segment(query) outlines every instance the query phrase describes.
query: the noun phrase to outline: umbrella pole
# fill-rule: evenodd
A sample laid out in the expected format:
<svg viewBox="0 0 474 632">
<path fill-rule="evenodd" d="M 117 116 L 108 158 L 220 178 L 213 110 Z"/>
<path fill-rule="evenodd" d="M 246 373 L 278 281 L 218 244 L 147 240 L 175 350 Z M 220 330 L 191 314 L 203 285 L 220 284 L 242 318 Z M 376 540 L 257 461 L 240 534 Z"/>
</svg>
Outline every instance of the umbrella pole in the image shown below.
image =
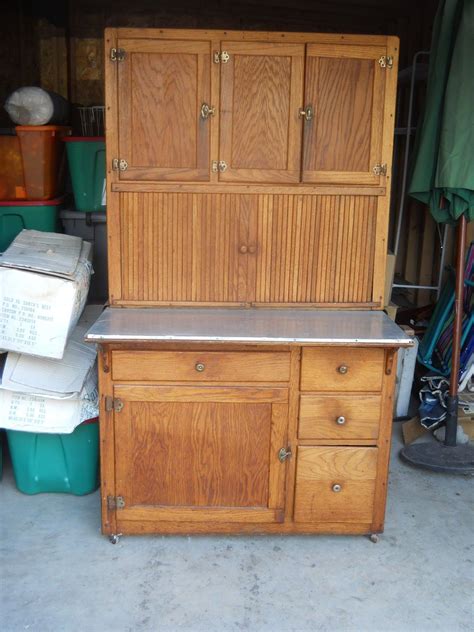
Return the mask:
<svg viewBox="0 0 474 632">
<path fill-rule="evenodd" d="M 446 433 L 444 442 L 433 441 L 413 443 L 403 448 L 400 452 L 400 457 L 405 461 L 414 466 L 434 471 L 456 474 L 474 473 L 474 446 L 470 443 L 456 446 L 458 419 L 457 421 L 458 401 L 458 387 L 460 363 L 460 352 L 462 333 L 463 299 L 464 285 L 464 266 L 466 235 L 466 219 L 463 214 L 459 220 L 457 232 L 456 275 L 453 340 L 450 385 L 447 404 Z"/>
<path fill-rule="evenodd" d="M 466 244 L 466 216 L 462 214 L 459 221 L 457 231 L 456 279 L 455 291 L 453 337 L 450 385 L 447 403 L 447 411 L 445 441 L 445 446 L 455 446 L 457 433 L 458 389 L 462 328 L 463 304 L 464 280 L 464 263 Z"/>
</svg>

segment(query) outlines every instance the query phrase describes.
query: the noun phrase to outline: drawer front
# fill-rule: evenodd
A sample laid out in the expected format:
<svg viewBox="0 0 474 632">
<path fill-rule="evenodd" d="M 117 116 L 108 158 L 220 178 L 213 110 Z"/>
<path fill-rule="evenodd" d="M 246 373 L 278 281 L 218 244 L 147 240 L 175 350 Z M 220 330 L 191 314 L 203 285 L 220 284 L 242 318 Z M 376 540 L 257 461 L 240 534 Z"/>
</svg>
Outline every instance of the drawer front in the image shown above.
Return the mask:
<svg viewBox="0 0 474 632">
<path fill-rule="evenodd" d="M 377 439 L 378 435 L 381 409 L 381 395 L 356 395 L 302 394 L 300 399 L 299 438 L 304 439 Z"/>
<path fill-rule="evenodd" d="M 377 467 L 377 448 L 327 447 L 298 447 L 294 520 L 298 522 L 317 522 L 371 523 L 373 514 L 375 486 Z"/>
<path fill-rule="evenodd" d="M 360 392 L 381 391 L 382 381 L 384 366 L 384 350 L 379 348 L 364 348 L 335 347 L 331 348 L 305 348 L 303 352 L 301 374 L 301 391 L 356 391 Z"/>
<path fill-rule="evenodd" d="M 112 365 L 113 379 L 121 381 L 182 381 L 205 382 L 209 381 L 226 382 L 259 382 L 274 381 L 285 382 L 289 380 L 290 370 L 290 354 L 286 352 L 259 352 L 157 351 L 112 351 Z"/>
</svg>

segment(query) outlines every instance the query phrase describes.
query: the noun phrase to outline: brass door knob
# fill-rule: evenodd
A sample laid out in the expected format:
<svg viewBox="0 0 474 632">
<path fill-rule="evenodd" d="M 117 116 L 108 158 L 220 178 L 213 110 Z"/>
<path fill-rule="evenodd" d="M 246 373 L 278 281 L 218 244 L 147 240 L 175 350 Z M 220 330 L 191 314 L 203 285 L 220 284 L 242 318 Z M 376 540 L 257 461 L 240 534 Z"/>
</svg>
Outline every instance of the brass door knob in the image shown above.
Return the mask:
<svg viewBox="0 0 474 632">
<path fill-rule="evenodd" d="M 312 120 L 314 115 L 314 111 L 312 105 L 308 105 L 306 108 L 299 110 L 299 117 L 305 119 L 305 121 L 310 121 Z"/>
<path fill-rule="evenodd" d="M 205 367 L 204 363 L 198 362 L 195 366 L 195 370 L 199 372 L 203 372 L 205 368 Z"/>
<path fill-rule="evenodd" d="M 346 374 L 348 371 L 348 367 L 344 365 L 342 365 L 337 368 L 339 369 L 337 369 L 340 374 Z"/>
<path fill-rule="evenodd" d="M 342 486 L 339 484 L 334 484 L 332 487 L 332 491 L 336 493 L 342 491 Z"/>
<path fill-rule="evenodd" d="M 339 425 L 344 425 L 346 422 L 346 420 L 344 416 L 340 416 L 336 418 L 336 423 Z"/>
<path fill-rule="evenodd" d="M 242 254 L 246 254 L 248 251 L 248 247 L 245 245 L 241 245 L 239 249 L 240 253 Z"/>
<path fill-rule="evenodd" d="M 206 103 L 203 103 L 201 107 L 200 114 L 202 119 L 207 119 L 211 116 L 215 116 L 215 106 L 211 106 Z"/>
</svg>

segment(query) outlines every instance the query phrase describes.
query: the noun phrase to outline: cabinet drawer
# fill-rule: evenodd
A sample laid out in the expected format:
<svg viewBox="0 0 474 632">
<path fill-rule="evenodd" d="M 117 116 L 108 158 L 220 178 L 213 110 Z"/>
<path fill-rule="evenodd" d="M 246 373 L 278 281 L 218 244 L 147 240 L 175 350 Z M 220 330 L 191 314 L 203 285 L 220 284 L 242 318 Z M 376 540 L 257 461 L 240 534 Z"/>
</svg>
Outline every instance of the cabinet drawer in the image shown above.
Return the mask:
<svg viewBox="0 0 474 632">
<path fill-rule="evenodd" d="M 384 350 L 379 348 L 352 348 L 340 347 L 338 348 L 304 348 L 303 353 L 301 375 L 301 390 L 306 391 L 310 390 L 315 391 L 380 391 L 382 386 L 382 380 L 384 365 Z"/>
<path fill-rule="evenodd" d="M 253 352 L 165 351 L 113 351 L 112 356 L 113 380 L 134 381 L 182 381 L 205 382 L 209 381 L 226 382 L 256 382 L 275 381 L 284 382 L 289 380 L 290 370 L 290 354 L 286 352 Z"/>
<path fill-rule="evenodd" d="M 327 447 L 305 447 L 298 447 L 294 518 L 296 522 L 343 522 L 368 523 L 372 521 L 377 465 L 377 448 Z"/>
<path fill-rule="evenodd" d="M 381 397 L 377 395 L 338 395 L 316 394 L 303 394 L 300 399 L 299 438 L 306 439 L 377 439 L 378 435 L 381 407 Z"/>
</svg>

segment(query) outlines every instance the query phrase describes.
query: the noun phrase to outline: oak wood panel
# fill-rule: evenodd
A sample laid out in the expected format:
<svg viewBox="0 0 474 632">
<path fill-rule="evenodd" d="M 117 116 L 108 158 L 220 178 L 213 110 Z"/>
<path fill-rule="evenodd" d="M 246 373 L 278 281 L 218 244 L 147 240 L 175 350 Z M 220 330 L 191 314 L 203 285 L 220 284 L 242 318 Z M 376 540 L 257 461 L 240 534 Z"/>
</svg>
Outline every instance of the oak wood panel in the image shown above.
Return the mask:
<svg viewBox="0 0 474 632">
<path fill-rule="evenodd" d="M 273 388 L 238 386 L 225 386 L 181 385 L 168 385 L 164 386 L 150 385 L 119 385 L 114 386 L 116 395 L 120 398 L 129 401 L 170 402 L 194 402 L 198 400 L 202 402 L 225 402 L 230 403 L 235 402 L 262 403 L 266 402 L 277 403 L 288 403 L 288 388 Z"/>
<path fill-rule="evenodd" d="M 118 71 L 118 128 L 120 151 L 119 157 L 128 161 L 127 171 L 119 172 L 120 179 L 149 180 L 209 180 L 210 164 L 209 150 L 211 121 L 202 119 L 199 113 L 202 103 L 210 103 L 210 42 L 151 41 L 145 42 L 139 39 L 119 39 L 118 45 L 126 50 L 125 60 L 120 63 Z"/>
<path fill-rule="evenodd" d="M 120 533 L 127 534 L 199 534 L 203 535 L 218 534 L 265 534 L 284 535 L 297 534 L 366 535 L 372 533 L 370 522 L 362 523 L 325 522 L 321 523 L 297 523 L 293 522 L 281 523 L 277 518 L 271 523 L 260 520 L 254 523 L 249 520 L 245 522 L 243 517 L 240 522 L 236 521 L 220 522 L 209 516 L 207 520 L 201 522 L 197 521 L 192 522 L 179 519 L 173 521 L 149 519 L 150 512 L 145 513 L 147 520 L 131 520 L 122 518 L 122 511 L 118 511 L 117 528 Z M 246 515 L 251 518 L 264 510 L 247 510 Z M 276 510 L 266 510 L 273 516 L 280 513 Z M 264 516 L 269 514 L 265 511 Z"/>
<path fill-rule="evenodd" d="M 113 379 L 117 381 L 160 381 L 164 380 L 171 381 L 177 380 L 197 382 L 217 381 L 224 382 L 247 381 L 255 382 L 268 381 L 289 381 L 290 369 L 290 352 L 258 352 L 182 351 L 147 351 L 137 352 L 125 351 L 113 351 Z M 204 370 L 199 372 L 196 368 L 198 364 L 204 364 Z"/>
<path fill-rule="evenodd" d="M 301 122 L 297 115 L 302 102 L 304 54 L 304 46 L 295 44 L 232 42 L 227 41 L 221 45 L 230 55 L 229 61 L 221 65 L 220 160 L 227 162 L 227 169 L 219 175 L 219 182 L 255 182 L 280 183 L 296 182 L 300 181 Z"/>
<path fill-rule="evenodd" d="M 123 411 L 116 415 L 116 447 L 117 491 L 126 501 L 128 507 L 143 505 L 166 506 L 268 507 L 268 477 L 270 453 L 271 404 L 197 402 L 126 402 Z"/>
<path fill-rule="evenodd" d="M 298 448 L 298 454 L 294 518 L 296 522 L 363 522 L 372 520 L 374 506 L 375 481 L 377 473 L 377 448 L 367 447 L 312 447 L 304 446 Z M 340 485 L 341 489 L 337 492 L 333 490 L 333 485 Z"/>
<path fill-rule="evenodd" d="M 126 301 L 148 301 L 152 303 L 189 302 L 220 303 L 253 301 L 255 297 L 256 258 L 249 255 L 248 251 L 255 249 L 256 221 L 256 211 L 251 203 L 251 196 L 171 194 L 122 193 L 120 200 L 120 222 L 123 228 L 120 234 L 122 256 L 111 265 L 120 266 L 122 299 Z M 110 294 L 116 295 L 115 288 L 111 285 Z"/>
<path fill-rule="evenodd" d="M 248 524 L 282 523 L 283 519 L 283 511 L 279 509 L 270 509 L 249 507 L 244 509 L 236 508 L 206 507 L 161 507 L 139 506 L 131 509 L 124 508 L 118 511 L 118 525 L 124 522 L 128 525 L 145 524 L 149 523 L 155 525 L 153 532 L 158 534 L 162 529 L 166 530 L 168 524 L 188 524 L 187 532 L 200 531 L 203 524 L 207 529 L 209 524 L 226 525 L 241 521 Z M 130 530 L 127 525 L 127 533 L 133 533 L 133 525 Z"/>
<path fill-rule="evenodd" d="M 115 444 L 114 431 L 115 433 L 113 414 L 105 410 L 105 396 L 112 392 L 113 386 L 110 370 L 109 359 L 106 347 L 99 347 L 98 359 L 99 405 L 100 461 L 100 478 L 101 520 L 102 532 L 105 534 L 117 533 L 116 516 L 116 512 L 108 509 L 107 496 L 115 496 Z M 101 352 L 105 349 L 105 353 Z"/>
<path fill-rule="evenodd" d="M 362 304 L 371 302 L 374 259 L 374 241 L 376 217 L 376 197 L 328 196 L 282 196 L 269 194 L 258 196 L 258 250 L 256 303 L 279 303 Z"/>
<path fill-rule="evenodd" d="M 382 162 L 382 130 L 385 74 L 378 62 L 379 58 L 387 53 L 385 47 L 313 44 L 308 44 L 307 51 L 305 94 L 305 105 L 311 104 L 314 109 L 314 119 L 305 122 L 304 137 L 303 181 L 319 183 L 351 183 L 379 185 L 382 177 L 374 175 L 372 170 L 375 164 Z M 392 157 L 386 156 L 386 161 Z"/>
<path fill-rule="evenodd" d="M 379 433 L 378 448 L 377 477 L 376 481 L 374 511 L 372 527 L 373 532 L 379 532 L 383 531 L 384 526 L 386 502 L 387 497 L 390 454 L 390 450 L 392 435 L 392 421 L 394 406 L 394 397 L 396 378 L 396 370 L 393 370 L 388 376 L 385 372 L 383 376 L 382 408 Z M 385 355 L 394 353 L 393 360 L 393 366 L 397 367 L 397 352 L 392 349 L 385 349 Z"/>
<path fill-rule="evenodd" d="M 298 435 L 300 439 L 336 439 L 343 442 L 349 439 L 377 439 L 381 412 L 381 397 L 377 395 L 362 395 L 358 394 L 336 395 L 319 394 L 301 394 L 300 401 L 299 430 Z M 344 416 L 344 424 L 338 424 L 336 420 Z"/>
<path fill-rule="evenodd" d="M 381 391 L 382 386 L 384 367 L 384 350 L 379 348 L 348 348 L 327 347 L 325 348 L 304 348 L 302 357 L 301 380 L 301 391 L 335 391 L 346 392 L 350 391 L 365 392 Z M 348 369 L 345 373 L 340 373 L 339 368 L 344 366 Z"/>
</svg>

